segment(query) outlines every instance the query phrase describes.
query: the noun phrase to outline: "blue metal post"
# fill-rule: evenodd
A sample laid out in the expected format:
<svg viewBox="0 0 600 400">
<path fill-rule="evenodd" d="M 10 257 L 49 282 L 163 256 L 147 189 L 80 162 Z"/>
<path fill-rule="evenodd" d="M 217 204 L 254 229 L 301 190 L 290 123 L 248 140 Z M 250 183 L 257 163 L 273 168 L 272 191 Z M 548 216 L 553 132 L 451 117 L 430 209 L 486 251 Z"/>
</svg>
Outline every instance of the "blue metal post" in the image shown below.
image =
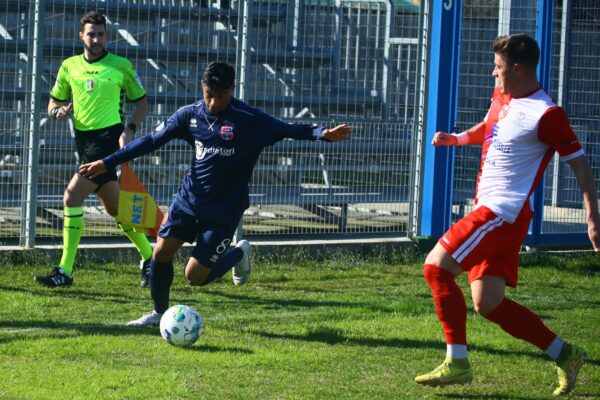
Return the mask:
<svg viewBox="0 0 600 400">
<path fill-rule="evenodd" d="M 554 8 L 555 0 L 537 0 L 537 7 L 536 39 L 540 48 L 540 58 L 538 66 L 538 79 L 543 88 L 549 93 L 551 80 L 552 35 Z M 542 177 L 538 187 L 533 195 L 533 200 L 534 218 L 531 225 L 529 234 L 525 240 L 525 244 L 531 247 L 538 247 L 541 243 L 541 236 L 543 217 L 544 195 L 544 177 Z"/>
<path fill-rule="evenodd" d="M 429 57 L 428 85 L 425 110 L 426 119 L 424 129 L 425 135 L 422 195 L 421 202 L 421 214 L 418 235 L 425 236 L 441 237 L 450 226 L 452 205 L 453 160 L 454 153 L 452 148 L 444 147 L 434 148 L 430 143 L 436 131 L 453 132 L 457 110 L 457 102 L 459 67 L 460 29 L 462 0 L 432 0 L 431 13 L 431 36 Z"/>
</svg>

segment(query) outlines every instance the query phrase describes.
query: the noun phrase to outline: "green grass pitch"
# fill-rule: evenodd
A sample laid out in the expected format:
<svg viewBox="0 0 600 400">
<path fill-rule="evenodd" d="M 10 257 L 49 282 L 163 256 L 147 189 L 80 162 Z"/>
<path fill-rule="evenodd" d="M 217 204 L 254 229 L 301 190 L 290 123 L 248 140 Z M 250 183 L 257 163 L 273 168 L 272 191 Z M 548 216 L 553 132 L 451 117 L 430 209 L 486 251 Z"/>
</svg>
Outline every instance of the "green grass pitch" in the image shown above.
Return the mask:
<svg viewBox="0 0 600 400">
<path fill-rule="evenodd" d="M 425 388 L 412 383 L 415 375 L 432 369 L 444 359 L 445 349 L 441 328 L 436 318 L 428 288 L 422 276 L 421 258 L 394 257 L 384 260 L 342 255 L 314 261 L 305 256 L 291 256 L 277 260 L 256 256 L 250 284 L 234 288 L 230 275 L 205 288 L 192 288 L 183 283 L 182 262 L 176 264 L 171 304 L 192 304 L 204 318 L 203 336 L 188 350 L 168 345 L 156 329 L 127 328 L 121 324 L 151 309 L 148 289 L 138 288 L 138 270 L 134 264 L 87 264 L 77 270 L 73 287 L 54 291 L 34 284 L 33 275 L 46 272 L 49 265 L 0 265 L 0 399 L 444 399 L 549 399 L 557 381 L 553 364 L 533 346 L 513 338 L 473 312 L 465 277 L 458 279 L 467 294 L 470 360 L 474 369 L 474 382 L 467 387 Z M 508 289 L 508 296 L 534 310 L 557 334 L 587 349 L 591 360 L 582 368 L 573 399 L 600 398 L 600 259 L 591 253 L 567 256 L 523 256 L 518 290 Z"/>
</svg>

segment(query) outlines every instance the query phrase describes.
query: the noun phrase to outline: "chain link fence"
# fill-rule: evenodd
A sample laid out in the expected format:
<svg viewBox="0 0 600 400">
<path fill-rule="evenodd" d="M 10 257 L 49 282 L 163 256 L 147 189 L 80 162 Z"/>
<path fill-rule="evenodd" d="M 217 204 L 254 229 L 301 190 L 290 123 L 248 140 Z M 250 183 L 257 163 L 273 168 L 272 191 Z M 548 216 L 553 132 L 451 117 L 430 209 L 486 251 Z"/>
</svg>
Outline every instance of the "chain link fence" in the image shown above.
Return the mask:
<svg viewBox="0 0 600 400">
<path fill-rule="evenodd" d="M 132 61 L 147 89 L 150 111 L 140 131 L 150 131 L 180 107 L 201 98 L 200 76 L 206 65 L 217 59 L 237 66 L 237 97 L 283 120 L 331 125 L 346 122 L 354 127 L 353 141 L 336 145 L 283 141 L 262 154 L 250 184 L 251 206 L 243 218 L 243 234 L 255 238 L 391 236 L 410 236 L 416 230 L 421 153 L 428 150 L 421 137 L 424 74 L 426 12 L 430 1 L 398 0 L 349 1 L 345 0 L 134 0 L 5 0 L 0 3 L 0 239 L 1 243 L 60 243 L 62 234 L 62 195 L 79 162 L 75 151 L 72 122 L 49 121 L 46 114 L 49 93 L 62 60 L 83 51 L 78 36 L 80 16 L 94 8 L 108 15 L 109 50 Z M 600 150 L 596 133 L 600 127 L 600 4 L 591 0 L 555 0 L 550 94 L 564 107 L 588 155 L 596 176 L 600 176 Z M 456 130 L 461 131 L 483 120 L 494 86 L 492 42 L 497 35 L 519 32 L 536 33 L 537 0 L 462 0 L 459 94 Z M 542 233 L 585 232 L 585 218 L 577 185 L 569 168 L 554 160 L 546 172 Z M 163 210 L 168 206 L 189 165 L 192 149 L 182 142 L 173 142 L 131 164 Z M 481 149 L 468 146 L 455 149 L 453 193 L 453 222 L 472 209 L 475 181 Z M 85 203 L 86 230 L 83 239 L 120 240 L 121 233 L 93 195 Z"/>
<path fill-rule="evenodd" d="M 106 1 L 65 0 L 9 1 L 0 4 L 1 107 L 0 112 L 0 237 L 6 243 L 28 240 L 60 242 L 62 234 L 62 195 L 79 162 L 75 153 L 73 123 L 48 120 L 46 112 L 50 91 L 62 60 L 83 51 L 78 37 L 80 16 L 93 8 L 107 14 L 109 39 L 107 49 L 132 61 L 147 91 L 150 111 L 140 131 L 149 131 L 182 106 L 201 98 L 200 78 L 205 66 L 213 60 L 225 61 L 237 66 L 236 96 L 274 116 L 290 121 L 331 125 L 344 122 L 355 127 L 352 142 L 333 145 L 284 141 L 264 152 L 253 175 L 250 188 L 252 205 L 243 218 L 243 235 L 282 238 L 301 234 L 320 235 L 408 235 L 408 204 L 411 199 L 410 181 L 415 164 L 413 154 L 419 46 L 420 7 L 409 1 L 344 1 L 340 0 L 252 1 L 178 1 L 170 0 Z M 182 142 L 173 142 L 131 164 L 163 210 L 168 206 L 189 165 L 192 149 Z M 85 201 L 85 239 L 122 237 L 113 220 L 103 210 L 94 195 Z"/>
</svg>

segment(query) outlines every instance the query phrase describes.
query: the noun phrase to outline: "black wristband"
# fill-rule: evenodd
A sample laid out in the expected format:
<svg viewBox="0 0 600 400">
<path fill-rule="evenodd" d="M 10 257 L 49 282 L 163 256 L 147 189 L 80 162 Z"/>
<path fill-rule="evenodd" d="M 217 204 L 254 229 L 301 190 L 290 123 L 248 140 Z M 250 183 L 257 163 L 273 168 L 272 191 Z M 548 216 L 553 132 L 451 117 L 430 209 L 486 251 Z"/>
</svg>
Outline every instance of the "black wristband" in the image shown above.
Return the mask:
<svg viewBox="0 0 600 400">
<path fill-rule="evenodd" d="M 59 113 L 60 107 L 58 106 L 56 106 L 52 108 L 50 114 L 51 118 L 52 118 L 56 119 L 57 117 L 58 111 Z"/>
<path fill-rule="evenodd" d="M 130 122 L 125 126 L 129 129 L 135 134 L 137 129 L 137 125 L 135 123 L 131 122 Z"/>
</svg>

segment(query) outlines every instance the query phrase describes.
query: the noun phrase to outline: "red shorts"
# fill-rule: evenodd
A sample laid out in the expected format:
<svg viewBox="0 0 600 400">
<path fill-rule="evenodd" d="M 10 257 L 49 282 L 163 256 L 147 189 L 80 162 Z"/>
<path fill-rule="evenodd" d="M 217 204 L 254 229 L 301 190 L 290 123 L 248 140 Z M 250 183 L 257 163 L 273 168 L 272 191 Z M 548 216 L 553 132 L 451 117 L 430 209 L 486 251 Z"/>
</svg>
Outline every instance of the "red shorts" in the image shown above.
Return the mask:
<svg viewBox="0 0 600 400">
<path fill-rule="evenodd" d="M 531 219 L 529 213 L 522 213 L 514 223 L 510 224 L 494 214 L 489 208 L 482 206 L 470 213 L 453 225 L 444 235 L 439 242 L 468 275 L 469 283 L 479 279 L 486 275 L 503 277 L 508 286 L 516 287 L 518 278 L 518 261 L 520 248 L 527 234 Z"/>
</svg>

